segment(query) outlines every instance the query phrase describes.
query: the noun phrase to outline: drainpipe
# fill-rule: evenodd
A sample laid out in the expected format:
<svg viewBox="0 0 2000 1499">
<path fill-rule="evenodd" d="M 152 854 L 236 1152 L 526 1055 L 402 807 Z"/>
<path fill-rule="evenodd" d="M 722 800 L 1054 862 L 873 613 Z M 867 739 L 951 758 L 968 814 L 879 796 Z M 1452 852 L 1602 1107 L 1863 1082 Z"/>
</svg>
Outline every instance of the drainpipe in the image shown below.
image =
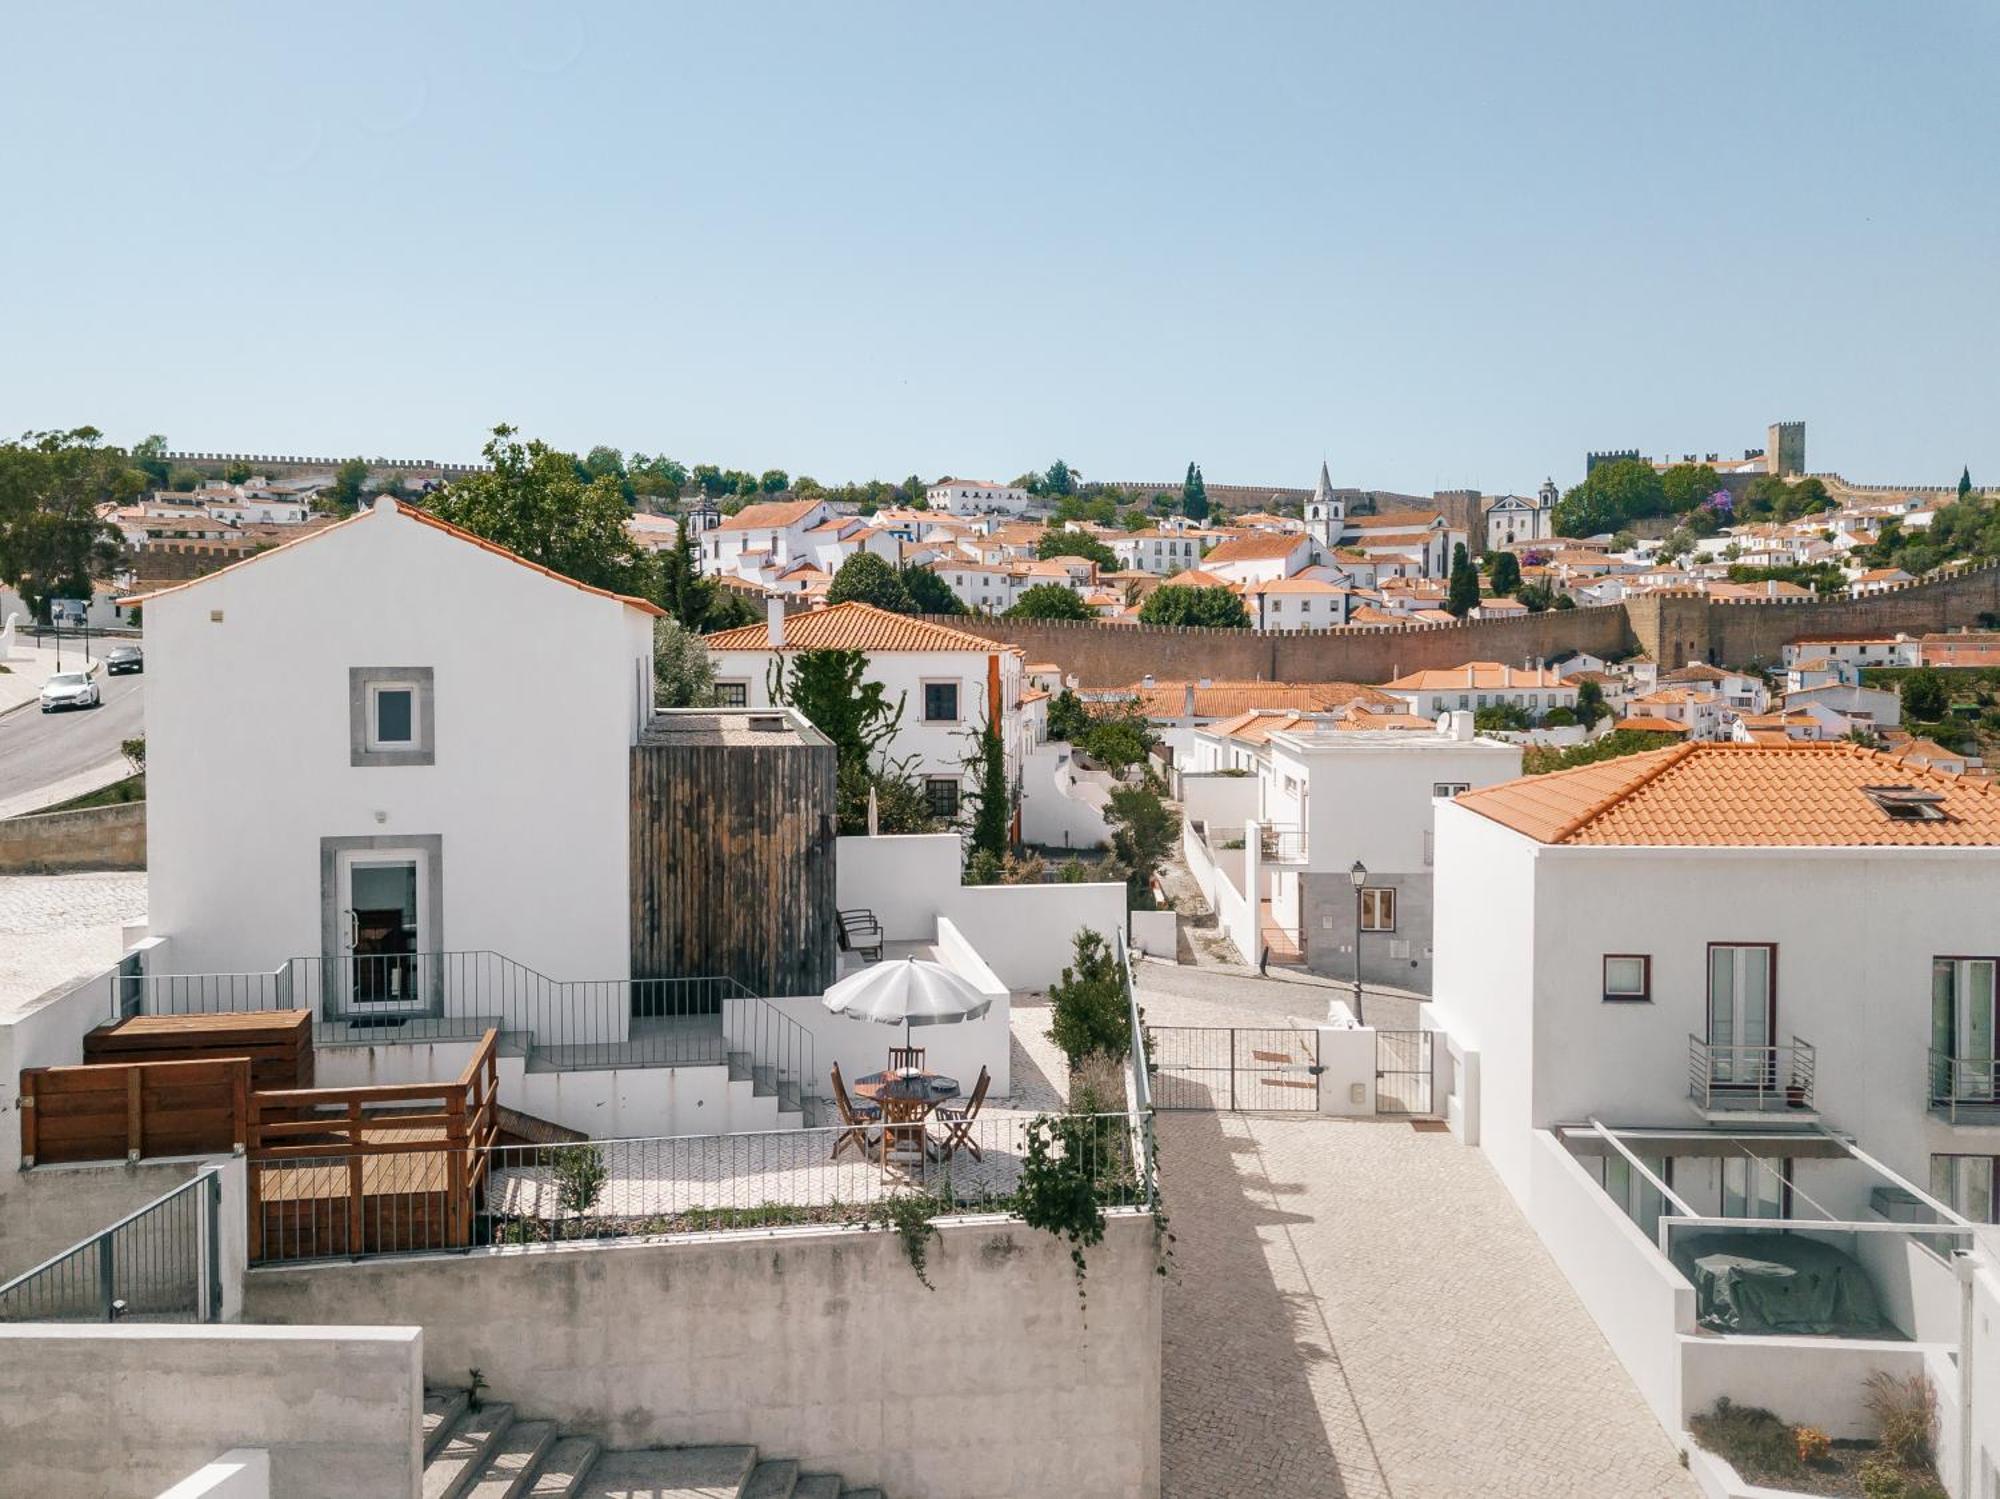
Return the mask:
<svg viewBox="0 0 2000 1499">
<path fill-rule="evenodd" d="M 1961 1302 L 1961 1338 L 1958 1377 L 1960 1471 L 1959 1492 L 1968 1495 L 1976 1493 L 1972 1463 L 1974 1446 L 1972 1431 L 1975 1314 L 1974 1308 L 1977 1262 L 1971 1250 L 1961 1248 L 1953 1254 L 1953 1262 L 1960 1288 Z"/>
</svg>

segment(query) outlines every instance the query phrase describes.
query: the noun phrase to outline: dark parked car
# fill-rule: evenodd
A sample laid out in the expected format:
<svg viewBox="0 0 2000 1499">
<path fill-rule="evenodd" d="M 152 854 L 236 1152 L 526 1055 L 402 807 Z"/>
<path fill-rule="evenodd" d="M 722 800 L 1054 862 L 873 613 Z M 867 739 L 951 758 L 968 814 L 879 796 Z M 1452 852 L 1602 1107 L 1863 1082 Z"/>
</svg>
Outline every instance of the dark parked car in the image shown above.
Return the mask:
<svg viewBox="0 0 2000 1499">
<path fill-rule="evenodd" d="M 144 667 L 143 651 L 136 645 L 123 645 L 112 648 L 104 657 L 107 674 L 143 673 Z"/>
</svg>

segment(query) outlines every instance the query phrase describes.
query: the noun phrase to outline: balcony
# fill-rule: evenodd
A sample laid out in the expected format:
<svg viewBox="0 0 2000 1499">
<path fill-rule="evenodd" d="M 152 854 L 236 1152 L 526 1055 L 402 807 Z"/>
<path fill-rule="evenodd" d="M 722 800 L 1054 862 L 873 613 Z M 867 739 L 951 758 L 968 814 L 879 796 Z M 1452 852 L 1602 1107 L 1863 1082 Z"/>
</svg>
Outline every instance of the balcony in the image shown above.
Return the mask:
<svg viewBox="0 0 2000 1499">
<path fill-rule="evenodd" d="M 1307 845 L 1305 829 L 1296 825 L 1265 825 L 1260 828 L 1260 857 L 1264 862 L 1285 865 L 1303 865 L 1307 859 Z"/>
<path fill-rule="evenodd" d="M 1933 1049 L 1929 1053 L 1927 1099 L 1930 1116 L 1947 1124 L 1967 1126 L 2000 1126 L 2000 1062 L 1992 1058 L 1959 1058 Z"/>
<path fill-rule="evenodd" d="M 1786 1045 L 1723 1045 L 1690 1034 L 1688 1061 L 1690 1098 L 1697 1111 L 1710 1122 L 1781 1117 L 1804 1123 L 1818 1120 L 1814 1095 L 1815 1048 L 1795 1036 Z"/>
</svg>

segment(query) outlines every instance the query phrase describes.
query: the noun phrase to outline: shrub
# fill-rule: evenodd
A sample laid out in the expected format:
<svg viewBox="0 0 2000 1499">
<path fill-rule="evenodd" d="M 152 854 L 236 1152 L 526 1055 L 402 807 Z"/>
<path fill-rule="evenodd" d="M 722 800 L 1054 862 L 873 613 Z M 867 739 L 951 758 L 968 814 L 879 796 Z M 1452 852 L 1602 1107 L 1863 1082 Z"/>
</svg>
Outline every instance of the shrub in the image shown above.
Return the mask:
<svg viewBox="0 0 2000 1499">
<path fill-rule="evenodd" d="M 1930 1463 L 1937 1418 L 1936 1394 L 1927 1376 L 1921 1372 L 1899 1377 L 1878 1369 L 1867 1378 L 1864 1405 L 1879 1424 L 1881 1449 L 1905 1468 Z"/>
<path fill-rule="evenodd" d="M 555 1152 L 551 1165 L 556 1185 L 558 1206 L 564 1213 L 582 1217 L 595 1208 L 608 1178 L 608 1171 L 602 1151 L 595 1145 L 579 1144 L 561 1148 Z"/>
<path fill-rule="evenodd" d="M 1810 1465 L 1825 1461 L 1831 1453 L 1831 1440 L 1825 1432 L 1817 1428 L 1802 1425 L 1792 1429 L 1796 1453 L 1800 1463 Z"/>
<path fill-rule="evenodd" d="M 1793 1476 L 1800 1471 L 1801 1463 L 1792 1429 L 1767 1409 L 1737 1406 L 1724 1396 L 1709 1411 L 1690 1418 L 1690 1429 L 1703 1446 L 1726 1459 L 1746 1478 L 1754 1482 Z"/>
<path fill-rule="evenodd" d="M 1860 1465 L 1858 1476 L 1865 1499 L 1904 1499 L 1906 1488 L 1903 1473 L 1883 1456 L 1878 1455 L 1869 1458 Z"/>
<path fill-rule="evenodd" d="M 1097 932 L 1087 928 L 1078 932 L 1074 940 L 1075 961 L 1063 970 L 1060 981 L 1049 989 L 1051 1026 L 1047 1036 L 1062 1050 L 1072 1067 L 1093 1053 L 1102 1053 L 1120 1061 L 1130 1054 L 1131 1036 L 1123 973 L 1113 947 Z"/>
</svg>

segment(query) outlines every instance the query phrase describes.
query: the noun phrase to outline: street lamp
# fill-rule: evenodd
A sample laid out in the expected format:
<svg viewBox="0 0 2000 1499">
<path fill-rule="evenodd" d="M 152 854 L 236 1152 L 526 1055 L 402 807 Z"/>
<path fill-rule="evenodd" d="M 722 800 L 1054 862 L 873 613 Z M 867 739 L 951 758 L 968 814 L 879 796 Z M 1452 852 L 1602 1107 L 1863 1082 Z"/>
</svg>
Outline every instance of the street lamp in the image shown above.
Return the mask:
<svg viewBox="0 0 2000 1499">
<path fill-rule="evenodd" d="M 1360 940 L 1362 928 L 1362 899 L 1368 871 L 1358 858 L 1350 868 L 1350 878 L 1355 894 L 1355 917 L 1353 1003 L 1357 1023 L 1365 1024 L 1363 1008 Z"/>
</svg>

